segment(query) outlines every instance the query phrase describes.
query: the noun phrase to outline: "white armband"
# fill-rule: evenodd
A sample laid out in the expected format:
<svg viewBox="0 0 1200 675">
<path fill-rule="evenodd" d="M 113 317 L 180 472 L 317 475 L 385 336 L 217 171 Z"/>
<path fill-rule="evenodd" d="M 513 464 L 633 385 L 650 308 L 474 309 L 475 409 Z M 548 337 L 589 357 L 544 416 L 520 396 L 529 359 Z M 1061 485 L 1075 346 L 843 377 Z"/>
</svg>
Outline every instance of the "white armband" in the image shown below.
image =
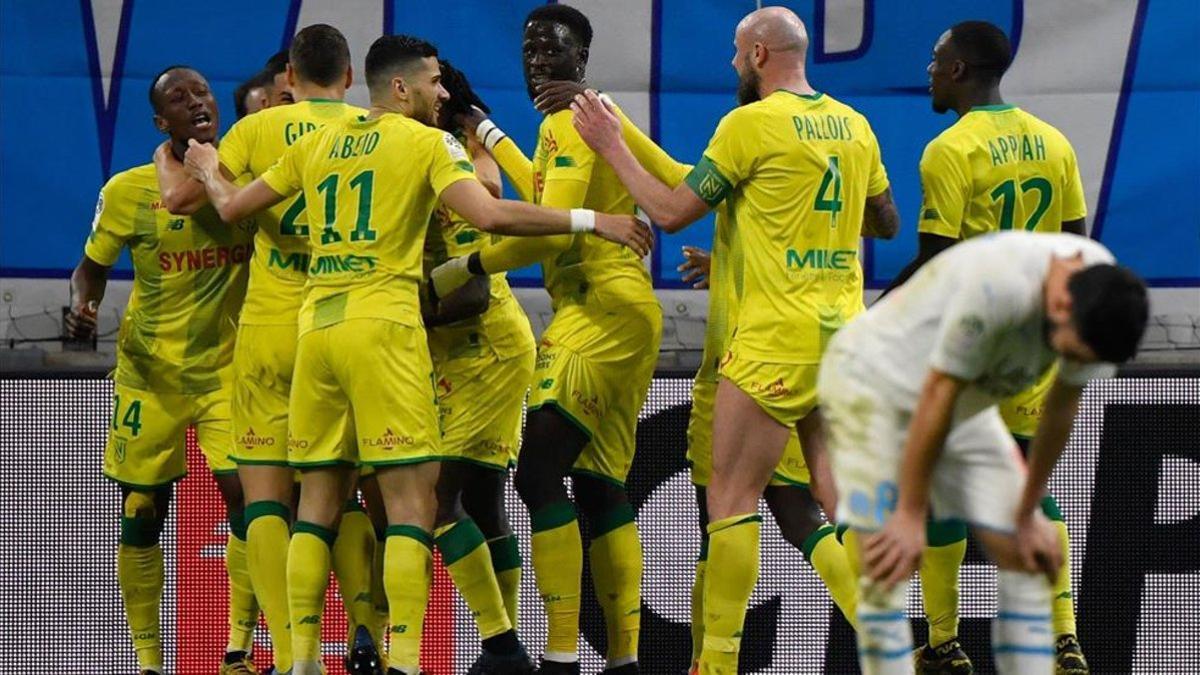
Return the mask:
<svg viewBox="0 0 1200 675">
<path fill-rule="evenodd" d="M 570 209 L 571 227 L 571 233 L 590 232 L 595 232 L 595 211 L 589 209 Z"/>
<path fill-rule="evenodd" d="M 477 127 L 475 131 L 476 138 L 481 142 L 490 153 L 502 139 L 506 138 L 506 134 L 490 119 L 484 119 Z"/>
</svg>

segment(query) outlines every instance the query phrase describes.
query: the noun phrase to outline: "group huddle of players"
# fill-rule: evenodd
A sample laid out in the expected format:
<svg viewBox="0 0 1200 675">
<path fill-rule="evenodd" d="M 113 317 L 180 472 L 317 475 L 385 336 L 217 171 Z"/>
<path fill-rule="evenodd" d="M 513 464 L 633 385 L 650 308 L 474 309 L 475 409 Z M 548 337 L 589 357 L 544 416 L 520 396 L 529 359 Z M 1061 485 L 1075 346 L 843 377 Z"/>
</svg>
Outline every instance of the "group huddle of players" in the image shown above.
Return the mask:
<svg viewBox="0 0 1200 675">
<path fill-rule="evenodd" d="M 759 499 L 764 497 L 787 540 L 803 551 L 858 634 L 864 672 L 971 673 L 957 638 L 957 586 L 969 522 L 1003 572 L 993 649 L 1004 672 L 1088 672 L 1074 629 L 1065 526 L 1044 483 L 1065 442 L 1083 384 L 1132 356 L 1147 317 L 1142 283 L 1084 235 L 1085 205 L 1073 151 L 1059 131 L 1000 99 L 999 82 L 1011 59 L 1008 39 L 992 24 L 964 21 L 939 38 L 929 69 L 934 109 L 961 117 L 925 149 L 919 255 L 871 312 L 864 312 L 860 237 L 895 237 L 900 224 L 875 136 L 864 116 L 807 83 L 805 26 L 786 8 L 758 9 L 734 33 L 739 106 L 723 118 L 696 166 L 677 163 L 584 81 L 593 29 L 578 9 L 546 4 L 528 15 L 521 49 L 529 95 L 544 116 L 532 160 L 503 132 L 460 74 L 427 42 L 411 36 L 381 36 L 365 57 L 369 111 L 343 102 L 353 74 L 345 37 L 327 24 L 304 27 L 286 54 L 236 92 L 240 120 L 218 141 L 218 109 L 203 75 L 183 65 L 166 68 L 150 85 L 155 125 L 168 136 L 151 163 L 119 173 L 106 183 L 73 285 L 71 331 L 91 335 L 109 269 L 127 246 L 135 268 L 134 290 L 121 326 L 105 475 L 121 486 L 120 587 L 141 673 L 165 673 L 158 618 L 163 579 L 161 536 L 174 483 L 185 474 L 184 433 L 192 426 L 228 509 L 229 642 L 220 673 L 257 673 L 250 651 L 260 611 L 266 616 L 277 673 L 322 673 L 321 622 L 329 572 L 335 573 L 350 621 L 345 663 L 352 674 L 417 674 L 434 545 L 478 625 L 483 649 L 468 673 L 577 673 L 582 564 L 585 549 L 607 628 L 606 674 L 637 673 L 643 554 L 624 483 L 634 453 L 637 418 L 656 366 L 663 317 L 643 260 L 654 238 L 636 208 L 669 234 L 716 210 L 713 251 L 689 249 L 683 271 L 711 294 L 703 361 L 695 382 L 687 446 L 700 514 L 701 551 L 693 588 L 693 672 L 736 674 L 744 615 L 758 574 Z M 513 465 L 516 490 L 530 514 L 532 563 L 549 628 L 536 666 L 516 635 L 522 559 L 504 510 L 503 489 Z M 555 315 L 537 344 L 504 272 L 540 262 Z M 904 607 L 908 576 L 920 566 L 930 642 L 914 651 Z M 524 201 L 499 200 L 502 170 Z M 995 235 L 951 245 L 997 229 L 1075 233 Z M 1012 437 L 1033 440 L 1026 469 Z"/>
</svg>

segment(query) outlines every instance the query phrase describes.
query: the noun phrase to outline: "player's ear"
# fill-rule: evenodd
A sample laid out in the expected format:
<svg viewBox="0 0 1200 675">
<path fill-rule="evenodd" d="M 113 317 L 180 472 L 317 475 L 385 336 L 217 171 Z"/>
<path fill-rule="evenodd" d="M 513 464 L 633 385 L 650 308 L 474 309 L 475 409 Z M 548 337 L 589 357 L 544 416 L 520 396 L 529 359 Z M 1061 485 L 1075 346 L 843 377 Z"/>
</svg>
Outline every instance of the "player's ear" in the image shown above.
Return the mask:
<svg viewBox="0 0 1200 675">
<path fill-rule="evenodd" d="M 578 51 L 578 59 L 577 61 L 581 78 L 587 65 L 590 52 L 590 47 L 581 47 Z"/>
<path fill-rule="evenodd" d="M 348 65 L 345 76 L 345 88 L 348 89 L 352 86 L 353 80 L 353 71 L 352 66 Z"/>
<path fill-rule="evenodd" d="M 153 116 L 153 121 L 156 128 L 162 133 L 167 134 L 168 132 L 168 124 L 166 119 L 156 112 Z"/>
<path fill-rule="evenodd" d="M 397 76 L 392 78 L 391 83 L 392 94 L 397 99 L 403 101 L 408 101 L 408 89 L 406 83 L 402 77 Z"/>
<path fill-rule="evenodd" d="M 951 67 L 951 78 L 955 81 L 960 81 L 966 78 L 967 65 L 961 60 L 955 60 Z"/>
<path fill-rule="evenodd" d="M 296 86 L 296 81 L 295 70 L 290 62 L 285 65 L 285 75 L 286 81 L 290 89 L 294 90 Z"/>
</svg>

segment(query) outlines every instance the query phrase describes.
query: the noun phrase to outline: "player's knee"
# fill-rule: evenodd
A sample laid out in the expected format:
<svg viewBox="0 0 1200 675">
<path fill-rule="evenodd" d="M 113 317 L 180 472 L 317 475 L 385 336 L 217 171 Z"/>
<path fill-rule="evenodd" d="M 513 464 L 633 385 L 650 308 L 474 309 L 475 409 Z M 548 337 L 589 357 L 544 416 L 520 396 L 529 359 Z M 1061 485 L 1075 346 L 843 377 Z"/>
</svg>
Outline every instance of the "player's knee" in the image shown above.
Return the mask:
<svg viewBox="0 0 1200 675">
<path fill-rule="evenodd" d="M 805 542 L 825 522 L 819 507 L 806 487 L 790 486 L 770 486 L 765 492 L 768 504 L 785 540 L 795 548 L 802 550 Z"/>
<path fill-rule="evenodd" d="M 437 499 L 437 506 L 435 518 L 435 525 L 440 526 L 452 523 L 462 519 L 467 515 L 462 505 L 460 494 L 457 490 L 444 492 L 439 489 Z"/>
<path fill-rule="evenodd" d="M 574 476 L 573 481 L 575 498 L 580 510 L 590 519 L 595 519 L 603 514 L 608 513 L 628 503 L 628 499 L 623 487 L 598 479 L 586 476 Z"/>
<path fill-rule="evenodd" d="M 123 545 L 139 547 L 152 547 L 159 543 L 166 516 L 165 501 L 153 493 L 131 491 L 123 497 L 120 540 Z"/>
<path fill-rule="evenodd" d="M 244 495 L 240 480 L 236 474 L 221 474 L 214 476 L 216 482 L 223 501 L 228 511 L 240 510 L 244 508 Z"/>
<path fill-rule="evenodd" d="M 497 481 L 495 487 L 488 485 L 472 485 L 461 494 L 461 502 L 466 514 L 474 520 L 488 539 L 502 536 L 506 536 L 511 533 L 504 508 L 503 501 L 503 482 Z"/>
</svg>

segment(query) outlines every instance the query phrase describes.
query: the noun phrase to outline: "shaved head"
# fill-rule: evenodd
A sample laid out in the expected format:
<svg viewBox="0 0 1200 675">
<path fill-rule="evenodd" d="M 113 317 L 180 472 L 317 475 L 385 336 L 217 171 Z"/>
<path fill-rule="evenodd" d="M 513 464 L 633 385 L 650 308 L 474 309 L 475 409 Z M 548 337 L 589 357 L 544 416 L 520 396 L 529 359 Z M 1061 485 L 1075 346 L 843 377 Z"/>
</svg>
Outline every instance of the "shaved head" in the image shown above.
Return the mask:
<svg viewBox="0 0 1200 675">
<path fill-rule="evenodd" d="M 751 45 L 757 42 L 771 52 L 798 52 L 798 59 L 803 60 L 808 44 L 808 36 L 806 28 L 801 20 L 794 12 L 784 7 L 767 7 L 754 11 L 743 18 L 736 29 L 735 40 L 745 40 Z"/>
<path fill-rule="evenodd" d="M 767 7 L 755 11 L 745 16 L 736 27 L 734 42 L 736 52 L 732 64 L 739 77 L 738 102 L 743 105 L 754 102 L 777 88 L 807 88 L 804 71 L 808 40 L 807 29 L 795 13 L 785 7 Z"/>
</svg>

